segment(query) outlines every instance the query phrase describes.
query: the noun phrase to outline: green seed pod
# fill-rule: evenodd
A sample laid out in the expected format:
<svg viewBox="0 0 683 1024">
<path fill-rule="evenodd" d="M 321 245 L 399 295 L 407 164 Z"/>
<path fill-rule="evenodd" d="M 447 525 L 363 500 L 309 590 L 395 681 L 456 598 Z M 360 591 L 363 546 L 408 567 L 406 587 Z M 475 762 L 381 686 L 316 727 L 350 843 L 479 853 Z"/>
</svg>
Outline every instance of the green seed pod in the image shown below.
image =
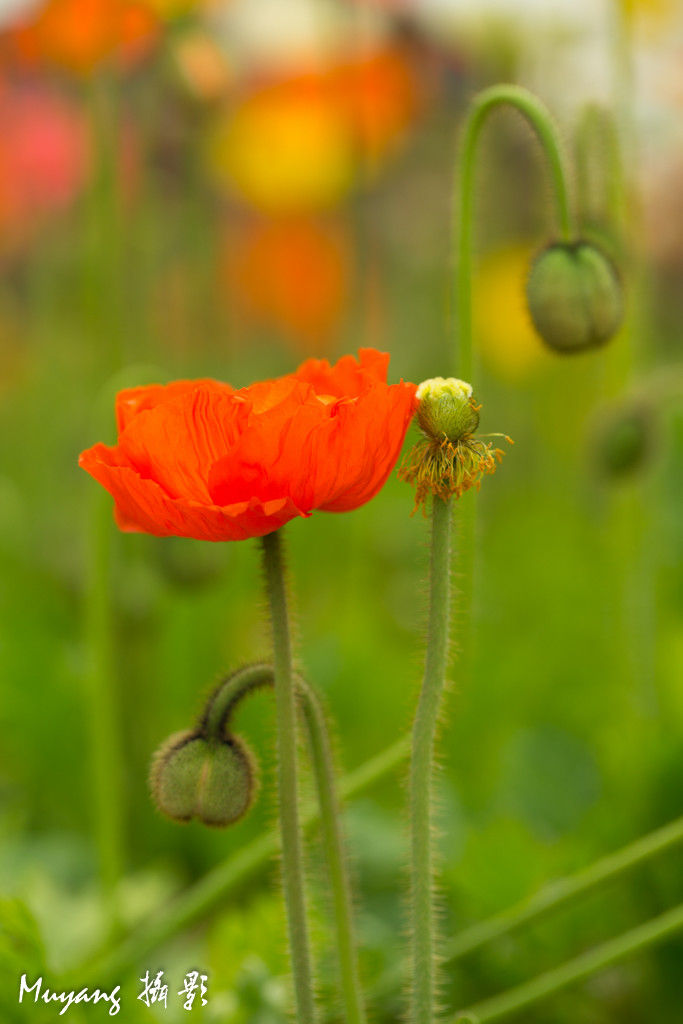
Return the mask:
<svg viewBox="0 0 683 1024">
<path fill-rule="evenodd" d="M 251 757 L 241 740 L 233 735 L 220 739 L 209 739 L 197 732 L 186 731 L 170 737 L 154 756 L 150 777 L 152 794 L 157 807 L 163 814 L 177 822 L 187 822 L 194 818 L 211 827 L 225 827 L 238 821 L 248 810 L 252 802 L 254 790 L 254 769 Z"/>
<path fill-rule="evenodd" d="M 535 328 L 546 345 L 555 351 L 564 354 L 579 353 L 607 342 L 619 330 L 623 317 L 623 292 L 616 268 L 600 250 L 590 243 L 580 241 L 573 243 L 560 243 L 549 246 L 539 254 L 532 265 L 527 284 L 527 296 L 530 314 Z"/>
<path fill-rule="evenodd" d="M 417 395 L 418 402 L 417 417 L 419 425 L 426 436 L 440 442 L 446 438 L 449 442 L 455 443 L 472 434 L 479 424 L 479 411 L 473 399 L 472 385 L 456 378 L 447 378 L 437 377 L 425 381 L 418 386 Z"/>
</svg>

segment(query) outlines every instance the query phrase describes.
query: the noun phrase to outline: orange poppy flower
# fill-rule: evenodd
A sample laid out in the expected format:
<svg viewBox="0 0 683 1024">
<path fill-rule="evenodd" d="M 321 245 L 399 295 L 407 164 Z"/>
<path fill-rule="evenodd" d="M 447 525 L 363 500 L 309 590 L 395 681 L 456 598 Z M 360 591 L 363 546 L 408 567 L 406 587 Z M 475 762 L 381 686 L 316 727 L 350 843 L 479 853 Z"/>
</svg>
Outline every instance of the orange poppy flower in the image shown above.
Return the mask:
<svg viewBox="0 0 683 1024">
<path fill-rule="evenodd" d="M 158 21 L 153 11 L 141 0 L 48 0 L 36 13 L 9 33 L 19 56 L 29 63 L 51 62 L 75 72 L 87 75 L 92 73 L 100 63 L 113 57 L 120 57 L 125 61 L 145 54 L 154 45 L 159 33 Z"/>
<path fill-rule="evenodd" d="M 386 385 L 389 355 L 361 348 L 358 361 L 347 355 L 332 366 L 325 360 L 307 359 L 294 374 L 237 390 L 214 380 L 183 381 L 121 391 L 117 397 L 118 444 L 112 448 L 100 443 L 82 453 L 79 463 L 115 497 L 115 519 L 121 529 L 163 536 L 175 535 L 215 541 L 244 539 L 268 534 L 296 516 L 308 517 L 314 510 L 349 511 L 369 501 L 382 487 L 398 457 L 416 403 L 414 384 Z"/>
</svg>

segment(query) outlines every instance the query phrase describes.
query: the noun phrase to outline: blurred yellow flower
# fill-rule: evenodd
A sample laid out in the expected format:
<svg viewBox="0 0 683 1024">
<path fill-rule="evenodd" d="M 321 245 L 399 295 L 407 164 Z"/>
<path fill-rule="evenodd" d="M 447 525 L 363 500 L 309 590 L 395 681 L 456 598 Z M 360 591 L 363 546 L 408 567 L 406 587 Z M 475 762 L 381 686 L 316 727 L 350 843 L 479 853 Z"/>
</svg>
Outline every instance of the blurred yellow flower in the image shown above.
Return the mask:
<svg viewBox="0 0 683 1024">
<path fill-rule="evenodd" d="M 618 0 L 623 16 L 633 30 L 648 37 L 661 37 L 663 32 L 670 32 L 680 28 L 683 9 L 679 0 Z"/>
<path fill-rule="evenodd" d="M 278 213 L 327 208 L 340 201 L 352 186 L 354 173 L 353 140 L 344 118 L 337 113 L 325 96 L 313 92 L 272 88 L 251 96 L 215 131 L 210 152 L 210 162 L 215 173 L 222 179 L 227 180 L 241 198 L 264 212 Z"/>
<path fill-rule="evenodd" d="M 534 331 L 526 304 L 525 285 L 535 250 L 525 245 L 514 245 L 494 250 L 483 259 L 474 277 L 473 294 L 473 314 L 476 344 L 479 345 L 488 366 L 502 378 L 512 381 L 521 380 L 551 359 L 543 350 L 542 343 Z"/>
<path fill-rule="evenodd" d="M 673 12 L 678 9 L 678 0 L 620 0 L 621 5 L 625 13 L 630 16 L 636 16 L 640 14 L 660 16 L 665 16 Z"/>
<path fill-rule="evenodd" d="M 298 75 L 276 79 L 252 89 L 239 98 L 214 131 L 209 153 L 211 165 L 219 181 L 228 185 L 243 200 L 265 213 L 286 214 L 327 209 L 342 200 L 360 177 L 367 181 L 368 171 L 377 169 L 380 162 L 398 148 L 414 123 L 423 103 L 422 88 L 410 57 L 399 48 L 388 47 L 370 54 L 340 60 L 320 69 L 303 70 Z"/>
</svg>

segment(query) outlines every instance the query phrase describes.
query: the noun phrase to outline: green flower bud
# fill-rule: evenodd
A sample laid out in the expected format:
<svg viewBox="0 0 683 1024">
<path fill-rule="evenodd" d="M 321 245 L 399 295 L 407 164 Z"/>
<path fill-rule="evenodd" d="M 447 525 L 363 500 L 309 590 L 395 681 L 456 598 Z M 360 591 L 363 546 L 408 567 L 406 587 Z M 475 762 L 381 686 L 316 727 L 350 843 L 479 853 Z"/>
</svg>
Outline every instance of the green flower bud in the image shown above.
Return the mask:
<svg viewBox="0 0 683 1024">
<path fill-rule="evenodd" d="M 209 826 L 224 827 L 236 822 L 246 813 L 252 803 L 254 788 L 254 771 L 251 757 L 240 739 L 234 736 L 227 736 L 222 739 L 209 739 L 197 732 L 186 731 L 170 737 L 156 753 L 152 766 L 150 780 L 153 797 L 158 808 L 163 814 L 177 822 L 187 822 L 194 818 Z"/>
<path fill-rule="evenodd" d="M 479 488 L 482 478 L 494 472 L 504 453 L 494 445 L 472 436 L 479 423 L 479 406 L 474 402 L 472 385 L 459 379 L 436 377 L 419 384 L 416 394 L 418 405 L 416 416 L 425 438 L 413 448 L 399 470 L 398 476 L 416 487 L 416 500 L 413 514 L 432 494 L 446 501 L 453 496 L 457 498 L 472 487 Z M 506 435 L 493 434 L 488 436 L 502 436 L 511 441 Z"/>
<path fill-rule="evenodd" d="M 422 382 L 417 389 L 416 396 L 418 400 L 417 419 L 420 427 L 427 437 L 440 441 L 447 440 L 454 443 L 472 434 L 479 424 L 479 411 L 473 399 L 473 390 L 471 384 L 456 378 L 435 377 Z"/>
<path fill-rule="evenodd" d="M 580 241 L 573 243 L 560 243 L 552 245 L 541 252 L 532 265 L 527 284 L 527 297 L 532 321 L 542 340 L 553 350 L 565 354 L 578 353 L 605 343 L 619 330 L 623 317 L 623 292 L 616 269 L 607 257 L 594 245 Z"/>
</svg>

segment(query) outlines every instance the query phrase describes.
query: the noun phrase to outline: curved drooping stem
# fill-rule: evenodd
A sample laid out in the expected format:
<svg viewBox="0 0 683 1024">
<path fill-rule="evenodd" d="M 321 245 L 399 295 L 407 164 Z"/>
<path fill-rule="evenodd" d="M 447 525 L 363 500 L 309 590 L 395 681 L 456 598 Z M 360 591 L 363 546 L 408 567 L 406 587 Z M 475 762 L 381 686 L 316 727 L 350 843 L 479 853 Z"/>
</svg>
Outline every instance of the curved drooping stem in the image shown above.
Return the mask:
<svg viewBox="0 0 683 1024">
<path fill-rule="evenodd" d="M 463 126 L 459 154 L 459 172 L 455 179 L 453 242 L 455 265 L 454 307 L 453 312 L 457 356 L 456 375 L 469 383 L 475 375 L 472 329 L 472 269 L 474 184 L 476 159 L 481 131 L 490 113 L 502 106 L 512 106 L 526 119 L 536 135 L 548 165 L 556 203 L 559 234 L 562 241 L 571 241 L 575 233 L 575 220 L 570 196 L 568 168 L 557 128 L 547 108 L 529 90 L 513 85 L 499 85 L 482 90 L 472 101 Z M 476 598 L 474 585 L 477 542 L 476 507 L 472 497 L 466 497 L 458 509 L 459 548 L 458 559 L 458 587 L 460 614 L 458 618 L 460 659 L 459 663 L 460 677 L 465 683 L 471 675 L 473 660 L 472 630 L 473 608 Z"/>
<path fill-rule="evenodd" d="M 297 698 L 301 705 L 307 730 L 320 812 L 321 830 L 329 871 L 337 937 L 337 947 L 347 1024 L 365 1024 L 365 1013 L 359 977 L 351 908 L 352 904 L 350 886 L 346 864 L 332 753 L 328 728 L 321 703 L 314 691 L 300 675 L 293 676 Z M 208 735 L 219 738 L 224 736 L 231 717 L 244 697 L 256 689 L 274 684 L 274 671 L 270 665 L 256 664 L 245 668 L 231 676 L 216 692 L 202 717 L 201 725 Z"/>
<path fill-rule="evenodd" d="M 512 106 L 522 114 L 535 132 L 548 164 L 555 195 L 560 238 L 566 242 L 571 241 L 576 233 L 569 189 L 569 175 L 557 128 L 547 108 L 528 90 L 512 85 L 499 85 L 483 90 L 473 100 L 464 124 L 460 154 L 460 172 L 457 178 L 454 211 L 454 253 L 456 262 L 454 311 L 458 352 L 458 376 L 467 381 L 471 380 L 473 370 L 471 307 L 473 195 L 475 163 L 480 132 L 489 114 L 502 105 Z"/>
<path fill-rule="evenodd" d="M 314 1024 L 316 1018 L 305 897 L 303 860 L 299 816 L 296 707 L 287 600 L 281 540 L 279 530 L 262 537 L 264 570 L 272 625 L 277 732 L 279 817 L 282 842 L 282 872 L 294 983 L 297 1024 Z"/>
<path fill-rule="evenodd" d="M 433 1024 L 436 1014 L 437 984 L 436 978 L 435 919 L 433 901 L 434 883 L 432 801 L 432 781 L 436 732 L 444 688 L 449 646 L 451 501 L 433 496 L 432 541 L 430 567 L 430 597 L 428 641 L 423 684 L 413 728 L 413 746 L 410 774 L 411 866 L 411 911 L 412 961 L 411 998 L 409 1021 L 413 1024 Z"/>
</svg>

